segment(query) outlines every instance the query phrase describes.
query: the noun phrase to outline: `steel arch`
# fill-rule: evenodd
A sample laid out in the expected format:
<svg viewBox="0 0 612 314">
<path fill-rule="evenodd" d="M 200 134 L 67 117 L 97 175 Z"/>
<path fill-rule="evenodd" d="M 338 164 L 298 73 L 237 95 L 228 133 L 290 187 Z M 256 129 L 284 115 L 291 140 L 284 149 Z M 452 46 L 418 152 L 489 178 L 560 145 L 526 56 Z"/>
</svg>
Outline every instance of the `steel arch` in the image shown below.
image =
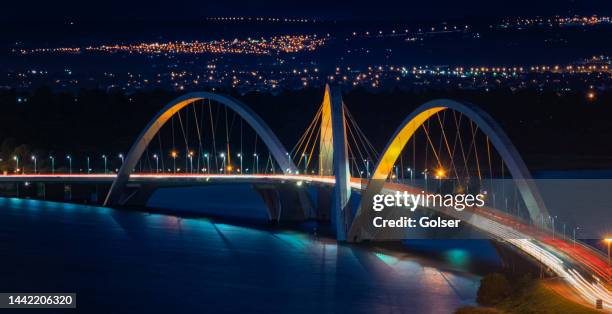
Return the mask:
<svg viewBox="0 0 612 314">
<path fill-rule="evenodd" d="M 182 96 L 172 101 L 167 105 L 152 119 L 133 144 L 112 184 L 104 202 L 104 206 L 116 205 L 127 182 L 133 169 L 134 169 L 148 145 L 164 124 L 175 114 L 181 109 L 194 102 L 199 100 L 208 99 L 219 103 L 231 109 L 235 112 L 249 124 L 261 138 L 270 151 L 271 154 L 285 173 L 290 173 L 296 170 L 294 163 L 287 157 L 288 153 L 280 141 L 265 122 L 251 109 L 247 105 L 236 99 L 230 96 L 206 92 L 194 92 Z"/>
<path fill-rule="evenodd" d="M 462 113 L 478 125 L 481 130 L 485 133 L 506 164 L 524 202 L 532 220 L 539 219 L 541 215 L 547 216 L 548 212 L 530 173 L 515 147 L 501 127 L 489 114 L 473 104 L 460 102 L 448 99 L 431 100 L 422 105 L 412 112 L 400 125 L 385 148 L 376 166 L 370 182 L 377 182 L 386 180 L 404 147 L 420 126 L 437 113 L 449 109 Z M 380 193 L 382 188 L 382 184 L 370 184 L 363 195 L 372 195 Z M 359 206 L 350 233 L 353 237 L 357 232 L 355 223 L 362 215 L 364 206 Z"/>
</svg>

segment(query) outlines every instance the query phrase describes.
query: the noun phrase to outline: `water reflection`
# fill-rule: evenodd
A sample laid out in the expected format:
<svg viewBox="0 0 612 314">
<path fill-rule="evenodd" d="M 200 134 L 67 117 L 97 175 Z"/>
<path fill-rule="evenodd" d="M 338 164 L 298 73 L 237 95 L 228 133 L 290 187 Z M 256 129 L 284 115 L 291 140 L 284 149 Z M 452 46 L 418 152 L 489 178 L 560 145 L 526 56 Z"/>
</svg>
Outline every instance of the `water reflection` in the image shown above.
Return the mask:
<svg viewBox="0 0 612 314">
<path fill-rule="evenodd" d="M 440 262 L 416 257 L 405 252 L 361 246 L 337 245 L 332 239 L 318 238 L 301 232 L 231 224 L 207 219 L 185 218 L 140 212 L 119 211 L 97 207 L 37 201 L 0 198 L 0 250 L 4 253 L 0 262 L 0 291 L 63 291 L 78 292 L 78 306 L 83 311 L 100 313 L 117 312 L 175 312 L 177 308 L 187 312 L 327 313 L 332 312 L 372 313 L 404 312 L 409 313 L 450 313 L 457 307 L 474 302 L 479 277 Z M 460 263 L 468 257 L 458 251 L 449 253 L 450 263 Z"/>
</svg>

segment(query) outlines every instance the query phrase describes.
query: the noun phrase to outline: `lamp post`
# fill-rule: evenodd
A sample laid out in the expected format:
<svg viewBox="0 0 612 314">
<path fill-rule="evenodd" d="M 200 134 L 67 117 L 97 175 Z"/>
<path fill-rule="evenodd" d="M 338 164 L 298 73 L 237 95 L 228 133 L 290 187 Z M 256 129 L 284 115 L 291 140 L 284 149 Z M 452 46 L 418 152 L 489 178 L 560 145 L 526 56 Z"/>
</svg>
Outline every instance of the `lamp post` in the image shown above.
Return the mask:
<svg viewBox="0 0 612 314">
<path fill-rule="evenodd" d="M 556 216 L 552 216 L 550 217 L 552 229 L 552 236 L 554 240 L 555 238 L 555 220 Z"/>
<path fill-rule="evenodd" d="M 37 160 L 36 156 L 32 155 L 31 158 L 33 160 L 34 164 L 34 174 L 38 173 L 37 172 Z"/>
<path fill-rule="evenodd" d="M 255 158 L 256 165 L 255 170 L 256 175 L 258 172 L 259 174 L 259 169 L 258 154 L 254 153 L 253 155 Z"/>
<path fill-rule="evenodd" d="M 410 179 L 413 184 L 414 179 L 414 175 L 413 170 L 412 168 L 407 168 L 407 170 L 410 174 Z"/>
<path fill-rule="evenodd" d="M 226 168 L 225 161 L 225 153 L 221 153 L 220 156 L 222 159 L 222 173 L 224 174 L 226 173 L 225 166 Z"/>
<path fill-rule="evenodd" d="M 567 224 L 563 223 L 563 238 L 566 239 L 567 239 L 566 234 L 566 225 Z"/>
<path fill-rule="evenodd" d="M 159 173 L 159 158 L 157 154 L 154 154 L 153 157 L 155 159 L 156 163 L 156 173 Z"/>
<path fill-rule="evenodd" d="M 240 160 L 240 167 L 239 172 L 241 172 L 242 174 L 243 170 L 243 161 L 242 154 L 240 153 L 238 153 L 237 156 Z"/>
<path fill-rule="evenodd" d="M 107 157 L 106 155 L 102 155 L 102 157 L 104 161 L 104 173 L 105 175 L 108 171 L 107 170 Z"/>
<path fill-rule="evenodd" d="M 289 152 L 285 153 L 287 157 L 288 165 L 291 164 L 291 157 L 289 153 L 287 153 Z M 291 174 L 291 169 L 289 168 L 287 168 L 287 173 Z M 282 171 L 282 168 L 281 169 Z"/>
<path fill-rule="evenodd" d="M 444 179 L 446 175 L 446 173 L 444 169 L 442 168 L 440 168 L 436 170 L 435 176 L 438 180 L 438 188 L 441 189 L 441 185 L 442 179 Z"/>
<path fill-rule="evenodd" d="M 190 151 L 188 154 L 188 156 L 190 164 L 190 172 L 193 173 L 193 151 Z"/>
<path fill-rule="evenodd" d="M 575 246 L 576 242 L 576 230 L 580 229 L 578 228 L 580 227 L 576 227 L 574 228 L 573 229 L 573 246 Z"/>
<path fill-rule="evenodd" d="M 53 175 L 55 172 L 55 157 L 53 156 L 49 156 L 49 157 L 51 161 L 51 169 Z"/>
<path fill-rule="evenodd" d="M 178 155 L 176 151 L 172 151 L 171 154 L 172 159 L 173 157 L 173 173 L 176 174 L 176 159 Z"/>
<path fill-rule="evenodd" d="M 366 164 L 366 178 L 369 178 L 370 176 L 369 163 L 369 159 L 365 159 L 364 161 Z"/>
<path fill-rule="evenodd" d="M 70 155 L 67 155 L 66 157 L 69 163 L 69 174 L 72 174 L 72 159 Z"/>
<path fill-rule="evenodd" d="M 124 156 L 121 152 L 118 156 L 121 160 L 121 164 L 123 167 L 124 160 Z"/>
<path fill-rule="evenodd" d="M 14 161 L 15 159 L 16 164 L 16 168 L 15 172 L 18 173 L 19 173 L 20 170 L 19 165 L 19 157 L 15 155 L 13 158 Z"/>
<path fill-rule="evenodd" d="M 400 178 L 398 173 L 398 169 L 397 165 L 394 165 L 393 167 L 396 181 L 399 182 Z"/>
<path fill-rule="evenodd" d="M 303 156 L 305 161 L 304 164 L 304 174 L 305 174 L 309 173 L 307 172 L 308 168 L 307 170 L 308 164 L 308 155 L 304 154 L 301 155 Z"/>
<path fill-rule="evenodd" d="M 91 170 L 90 165 L 90 157 L 88 156 L 87 155 L 86 160 L 87 174 L 90 174 Z"/>
<path fill-rule="evenodd" d="M 210 163 L 209 154 L 207 153 L 205 153 L 204 156 L 206 158 L 207 168 L 206 167 L 207 171 L 208 172 L 210 173 Z"/>
</svg>

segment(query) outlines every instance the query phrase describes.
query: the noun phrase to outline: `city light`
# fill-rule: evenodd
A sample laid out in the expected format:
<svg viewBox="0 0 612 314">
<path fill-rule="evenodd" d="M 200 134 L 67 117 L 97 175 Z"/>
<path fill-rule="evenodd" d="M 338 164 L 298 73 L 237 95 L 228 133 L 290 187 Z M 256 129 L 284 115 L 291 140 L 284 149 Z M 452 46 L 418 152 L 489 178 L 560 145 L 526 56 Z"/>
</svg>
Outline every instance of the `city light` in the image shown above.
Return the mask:
<svg viewBox="0 0 612 314">
<path fill-rule="evenodd" d="M 596 92 L 590 91 L 587 94 L 587 99 L 590 100 L 594 100 L 596 96 L 595 93 Z"/>
<path fill-rule="evenodd" d="M 314 51 L 325 44 L 325 38 L 320 38 L 315 35 L 281 35 L 268 38 L 246 39 L 237 39 L 227 40 L 223 39 L 203 42 L 195 41 L 153 42 L 145 42 L 125 45 L 121 44 L 113 44 L 96 46 L 78 47 L 68 47 L 46 48 L 20 49 L 20 54 L 61 53 L 74 54 L 78 53 L 89 52 L 115 53 L 122 52 L 133 54 L 202 54 L 206 53 L 219 54 L 267 55 L 274 53 L 295 53 L 303 51 Z"/>
</svg>

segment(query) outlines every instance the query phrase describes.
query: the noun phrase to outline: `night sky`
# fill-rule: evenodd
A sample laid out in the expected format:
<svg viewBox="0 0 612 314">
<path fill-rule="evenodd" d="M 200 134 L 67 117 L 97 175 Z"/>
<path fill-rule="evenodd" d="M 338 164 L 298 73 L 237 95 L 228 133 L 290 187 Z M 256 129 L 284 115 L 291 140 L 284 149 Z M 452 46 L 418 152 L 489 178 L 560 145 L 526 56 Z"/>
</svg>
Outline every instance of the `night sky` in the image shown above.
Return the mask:
<svg viewBox="0 0 612 314">
<path fill-rule="evenodd" d="M 537 0 L 494 0 L 482 1 L 433 0 L 421 1 L 393 0 L 317 0 L 297 1 L 275 0 L 262 1 L 244 0 L 222 1 L 190 0 L 179 0 L 167 1 L 151 0 L 147 1 L 141 0 L 132 1 L 118 0 L 92 1 L 73 0 L 65 1 L 5 1 L 0 12 L 1 19 L 123 19 L 176 19 L 181 18 L 194 19 L 211 16 L 248 16 L 303 17 L 322 19 L 371 19 L 436 20 L 469 17 L 493 17 L 551 15 L 595 14 L 604 15 L 612 15 L 612 0 Z"/>
</svg>

